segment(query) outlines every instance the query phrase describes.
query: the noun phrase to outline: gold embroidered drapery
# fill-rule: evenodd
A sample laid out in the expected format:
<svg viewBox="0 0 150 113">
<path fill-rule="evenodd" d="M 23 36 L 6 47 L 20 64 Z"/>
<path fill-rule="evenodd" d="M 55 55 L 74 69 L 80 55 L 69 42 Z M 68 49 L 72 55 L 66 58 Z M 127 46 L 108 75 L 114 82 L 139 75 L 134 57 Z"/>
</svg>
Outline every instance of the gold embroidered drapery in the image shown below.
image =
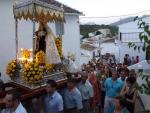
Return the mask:
<svg viewBox="0 0 150 113">
<path fill-rule="evenodd" d="M 63 9 L 47 3 L 35 0 L 33 1 L 29 1 L 18 4 L 15 4 L 14 6 L 14 10 L 13 8 L 15 18 L 19 19 L 23 19 L 22 18 L 26 20 L 30 19 L 31 20 L 37 21 L 37 22 L 41 21 L 48 22 L 64 22 L 64 13 Z"/>
</svg>

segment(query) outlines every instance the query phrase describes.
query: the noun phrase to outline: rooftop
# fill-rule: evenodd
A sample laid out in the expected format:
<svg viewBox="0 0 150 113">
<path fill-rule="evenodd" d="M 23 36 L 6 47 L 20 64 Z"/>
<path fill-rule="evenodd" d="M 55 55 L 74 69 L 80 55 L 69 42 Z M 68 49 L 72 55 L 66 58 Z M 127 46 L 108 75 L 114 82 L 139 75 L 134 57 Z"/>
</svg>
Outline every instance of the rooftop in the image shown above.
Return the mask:
<svg viewBox="0 0 150 113">
<path fill-rule="evenodd" d="M 122 19 L 118 21 L 111 24 L 109 24 L 113 26 L 117 26 L 131 22 L 134 22 L 134 18 L 136 17 L 127 17 L 129 18 Z M 150 16 L 150 15 L 144 15 L 140 17 L 142 19 Z"/>
<path fill-rule="evenodd" d="M 83 13 L 77 10 L 70 7 L 59 2 L 55 0 L 38 0 L 41 1 L 46 2 L 47 3 L 58 7 L 61 8 L 63 4 L 63 6 L 64 12 L 67 13 L 72 13 L 79 14 L 83 14 Z"/>
<path fill-rule="evenodd" d="M 86 43 L 83 44 L 81 44 L 81 49 L 87 50 L 88 51 L 92 51 L 98 48 L 90 44 Z"/>
</svg>

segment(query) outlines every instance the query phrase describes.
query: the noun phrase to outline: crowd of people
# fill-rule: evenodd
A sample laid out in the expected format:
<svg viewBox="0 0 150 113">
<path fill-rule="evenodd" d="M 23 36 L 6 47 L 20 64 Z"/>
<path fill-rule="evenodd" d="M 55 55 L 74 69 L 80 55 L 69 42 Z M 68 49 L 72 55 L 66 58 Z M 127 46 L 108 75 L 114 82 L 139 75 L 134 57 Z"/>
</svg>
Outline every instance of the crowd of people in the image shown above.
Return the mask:
<svg viewBox="0 0 150 113">
<path fill-rule="evenodd" d="M 132 58 L 128 55 L 130 54 L 125 54 L 124 59 L 123 65 L 124 64 L 130 66 L 128 65 L 132 65 L 135 64 L 139 62 L 139 56 L 134 57 L 133 55 Z"/>
<path fill-rule="evenodd" d="M 134 113 L 134 108 L 137 95 L 137 87 L 136 78 L 137 78 L 135 70 L 131 69 L 130 71 L 127 67 L 128 66 L 125 62 L 123 63 L 115 64 L 117 63 L 109 63 L 111 62 L 107 60 L 110 58 L 104 57 L 99 59 L 98 60 L 94 59 L 90 62 L 88 64 L 84 64 L 82 70 L 86 72 L 88 76 L 88 80 L 91 84 L 92 85 L 94 90 L 94 94 L 95 94 L 93 100 L 97 100 L 97 102 L 96 106 L 99 106 L 99 112 L 110 113 Z M 98 86 L 98 88 L 97 88 L 95 84 L 99 85 Z M 94 83 L 93 85 L 93 81 L 95 81 Z M 96 93 L 99 92 L 98 95 Z"/>
<path fill-rule="evenodd" d="M 59 90 L 57 90 L 57 82 L 53 80 L 48 80 L 46 86 L 45 91 L 46 89 L 47 94 L 43 96 L 43 113 L 134 113 L 135 103 L 137 95 L 137 88 L 136 79 L 137 77 L 134 69 L 130 70 L 128 69 L 126 64 L 125 63 L 121 64 L 122 63 L 116 64 L 115 62 L 111 63 L 109 62 L 107 57 L 103 57 L 103 58 L 96 59 L 92 59 L 88 64 L 83 64 L 81 72 L 75 73 L 79 76 L 77 78 L 71 75 L 69 76 L 67 81 L 67 85 L 68 86 L 63 89 Z M 17 92 L 12 92 L 14 93 L 9 93 L 5 96 L 4 101 L 6 105 L 6 109 L 2 110 L 2 113 L 27 113 L 27 112 L 21 103 L 20 96 Z"/>
</svg>

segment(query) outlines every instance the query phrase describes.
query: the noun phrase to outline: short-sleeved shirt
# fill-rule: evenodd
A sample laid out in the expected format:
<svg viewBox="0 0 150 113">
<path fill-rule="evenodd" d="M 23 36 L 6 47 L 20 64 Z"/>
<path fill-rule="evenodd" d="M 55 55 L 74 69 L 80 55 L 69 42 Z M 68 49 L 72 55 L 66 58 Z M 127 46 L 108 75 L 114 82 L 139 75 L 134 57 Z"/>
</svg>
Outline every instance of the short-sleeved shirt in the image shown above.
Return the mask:
<svg viewBox="0 0 150 113">
<path fill-rule="evenodd" d="M 13 112 L 12 113 L 27 113 L 26 109 L 25 109 L 21 103 L 20 103 L 16 110 Z M 0 113 L 11 113 L 11 111 L 12 110 L 8 108 L 1 111 L 3 112 Z"/>
<path fill-rule="evenodd" d="M 64 96 L 64 104 L 66 109 L 74 109 L 74 108 L 79 110 L 83 108 L 82 101 L 82 97 L 80 91 L 76 88 L 74 89 L 71 91 L 70 91 L 67 89 L 65 89 Z"/>
<path fill-rule="evenodd" d="M 52 96 L 50 96 L 46 95 L 44 100 L 45 106 L 45 113 L 58 113 L 59 111 L 63 111 L 63 100 L 61 95 L 60 95 L 56 90 Z"/>
<path fill-rule="evenodd" d="M 114 84 L 112 78 L 110 77 L 111 78 L 107 78 L 104 84 L 106 92 L 106 96 L 109 97 L 115 98 L 115 97 L 119 95 L 121 90 L 123 86 L 123 82 L 122 81 L 118 79 L 114 81 Z"/>
<path fill-rule="evenodd" d="M 83 84 L 81 81 L 78 85 L 78 89 L 80 90 L 82 97 L 83 100 L 87 100 L 93 97 L 94 95 L 93 88 L 90 82 L 88 81 L 87 81 Z"/>
</svg>

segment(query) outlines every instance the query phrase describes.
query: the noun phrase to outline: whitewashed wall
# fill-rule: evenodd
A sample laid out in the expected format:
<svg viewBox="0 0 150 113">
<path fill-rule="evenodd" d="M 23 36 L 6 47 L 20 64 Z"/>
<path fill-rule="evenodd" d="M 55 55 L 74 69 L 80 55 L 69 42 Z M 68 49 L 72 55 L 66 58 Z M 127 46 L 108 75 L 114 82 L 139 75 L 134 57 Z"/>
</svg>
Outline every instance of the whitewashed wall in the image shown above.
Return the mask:
<svg viewBox="0 0 150 113">
<path fill-rule="evenodd" d="M 92 51 L 88 51 L 84 49 L 81 48 L 81 54 L 82 54 L 80 58 L 80 61 L 81 65 L 85 63 L 86 65 L 90 60 L 91 62 L 91 60 L 93 57 Z"/>
<path fill-rule="evenodd" d="M 81 53 L 85 56 L 87 56 L 91 58 L 92 60 L 93 56 L 93 51 L 89 51 L 81 48 Z"/>
<path fill-rule="evenodd" d="M 78 66 L 79 68 L 81 64 L 80 63 L 80 58 L 81 54 L 80 49 L 80 36 L 79 21 L 79 16 L 77 15 L 71 15 L 67 14 L 69 15 L 65 15 L 66 23 L 64 25 L 64 30 L 65 34 L 63 36 L 63 48 L 64 52 L 63 50 L 65 56 L 67 56 L 68 52 L 72 52 L 76 54 L 76 62 L 75 62 Z"/>
<path fill-rule="evenodd" d="M 2 72 L 2 79 L 6 80 L 4 81 L 8 80 L 8 77 L 4 75 L 6 75 L 6 67 L 9 61 L 15 58 L 15 22 L 13 14 L 13 0 L 0 0 L 0 16 L 1 14 L 0 23 L 0 72 Z M 79 16 L 78 15 L 72 16 L 74 15 L 67 15 L 65 16 L 66 22 L 64 25 L 64 32 L 65 32 L 63 36 L 63 51 L 66 56 L 69 51 L 70 51 L 75 53 L 76 55 L 77 60 L 76 63 L 80 68 L 80 36 L 78 20 L 79 20 Z M 33 31 L 32 29 L 33 25 L 31 21 L 20 20 L 18 26 L 19 32 L 19 48 L 32 48 L 32 37 Z M 55 25 L 54 23 L 49 23 L 49 25 L 54 33 L 55 34 L 56 34 Z M 36 29 L 38 28 L 38 24 L 36 22 Z"/>
<path fill-rule="evenodd" d="M 1 14 L 0 21 L 0 70 L 2 73 L 2 75 L 5 75 L 6 66 L 9 60 L 15 57 L 15 31 L 14 27 L 15 29 L 13 14 L 13 10 L 12 5 L 13 1 L 11 0 L 1 0 L 0 3 L 0 16 Z M 4 79 L 4 76 L 2 76 L 2 79 Z M 7 78 L 6 76 L 5 79 Z"/>
<path fill-rule="evenodd" d="M 129 54 L 131 58 L 133 55 L 134 57 L 139 56 L 140 61 L 144 60 L 145 58 L 145 51 L 144 53 L 141 49 L 140 52 L 137 50 L 136 51 L 132 48 L 129 48 L 128 44 L 126 43 L 122 43 L 120 46 L 120 58 L 121 62 L 123 62 L 124 56 L 125 54 Z M 140 43 L 136 43 L 136 45 L 143 45 Z"/>
<path fill-rule="evenodd" d="M 140 57 L 140 61 L 145 59 L 145 51 L 144 53 L 141 49 L 140 53 L 137 49 L 135 52 L 133 48 L 129 48 L 128 45 L 128 43 L 120 43 L 119 45 L 121 50 L 120 54 L 120 58 L 123 63 L 123 59 L 125 54 L 129 54 L 131 57 L 134 56 L 139 56 Z M 140 31 L 142 30 L 138 29 L 137 22 L 133 22 L 135 21 L 131 22 L 119 25 L 118 28 L 119 26 L 119 33 L 125 33 L 138 32 L 142 32 Z M 147 17 L 142 20 L 146 22 L 146 23 L 150 24 L 150 17 Z M 143 45 L 143 43 L 135 43 L 138 45 Z M 137 42 L 138 38 L 137 40 L 134 39 L 131 41 L 136 42 Z"/>
<path fill-rule="evenodd" d="M 111 43 L 102 43 L 101 46 L 102 51 L 101 49 L 101 54 L 103 54 L 103 55 L 107 53 L 109 53 L 114 54 L 117 58 L 119 53 L 117 52 L 119 51 L 117 46 L 113 43 L 109 42 Z"/>
<path fill-rule="evenodd" d="M 118 26 L 119 28 L 119 32 L 123 33 L 134 32 L 139 32 L 142 30 L 138 29 L 137 22 L 138 21 L 133 21 L 131 22 L 127 22 L 129 23 L 122 24 Z M 142 20 L 144 21 L 149 24 L 150 24 L 150 17 L 147 17 Z"/>
</svg>

